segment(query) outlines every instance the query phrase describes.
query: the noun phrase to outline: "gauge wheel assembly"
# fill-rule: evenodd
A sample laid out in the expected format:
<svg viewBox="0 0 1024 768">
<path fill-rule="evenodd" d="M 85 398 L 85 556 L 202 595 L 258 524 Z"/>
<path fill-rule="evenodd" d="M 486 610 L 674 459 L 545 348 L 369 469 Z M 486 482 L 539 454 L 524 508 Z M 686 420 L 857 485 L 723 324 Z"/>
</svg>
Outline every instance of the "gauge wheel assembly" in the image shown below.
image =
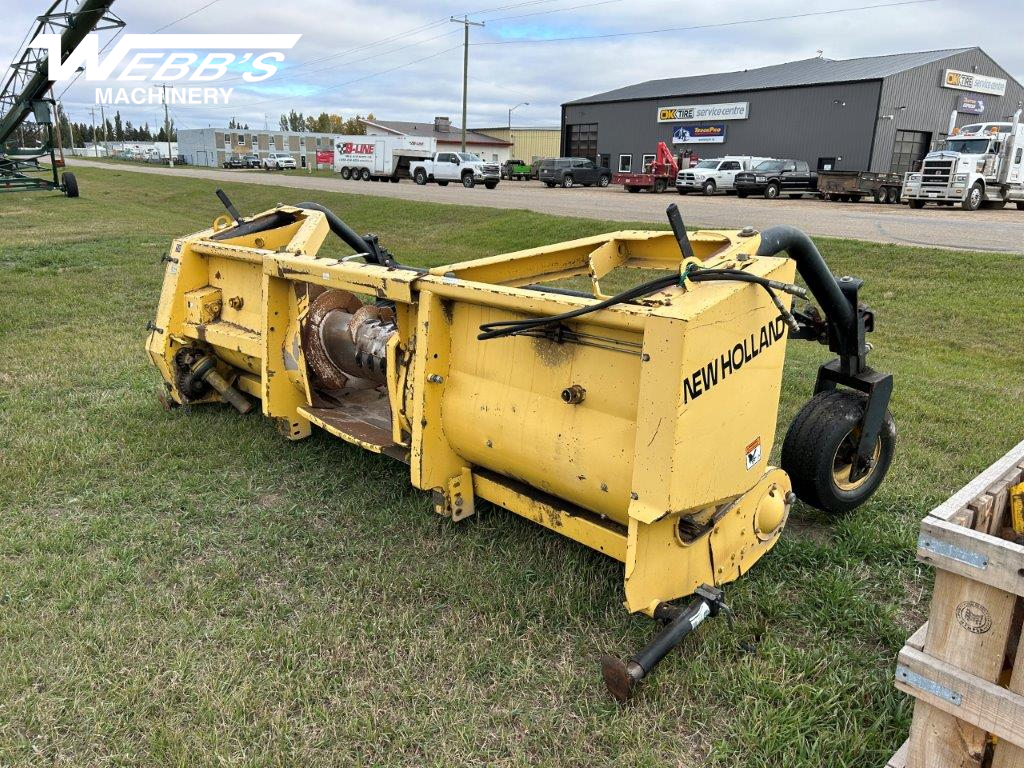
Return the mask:
<svg viewBox="0 0 1024 768">
<path fill-rule="evenodd" d="M 861 432 L 861 422 L 868 397 L 859 393 L 845 390 L 834 390 L 816 395 L 798 413 L 787 433 L 782 449 L 781 466 L 789 475 L 798 498 L 806 503 L 830 513 L 844 513 L 862 504 L 878 489 L 890 466 L 895 446 L 895 425 L 892 415 L 887 410 L 866 471 L 859 477 L 854 477 L 854 459 Z"/>
</svg>

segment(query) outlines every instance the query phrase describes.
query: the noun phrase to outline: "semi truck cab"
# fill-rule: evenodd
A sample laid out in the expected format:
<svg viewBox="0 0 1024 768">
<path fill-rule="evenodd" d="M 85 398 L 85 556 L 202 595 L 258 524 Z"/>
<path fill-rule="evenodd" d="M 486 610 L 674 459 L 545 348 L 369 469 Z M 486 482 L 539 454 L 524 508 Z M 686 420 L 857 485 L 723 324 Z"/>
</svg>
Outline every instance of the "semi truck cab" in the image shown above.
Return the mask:
<svg viewBox="0 0 1024 768">
<path fill-rule="evenodd" d="M 919 209 L 929 202 L 953 204 L 958 202 L 964 209 L 972 211 L 982 207 L 1002 208 L 1009 202 L 1016 202 L 1018 208 L 1024 209 L 1024 125 L 1020 124 L 1018 111 L 1013 122 L 990 122 L 967 125 L 951 134 L 939 149 L 931 152 L 924 158 L 920 171 L 907 173 L 905 177 L 903 195 L 911 208 Z"/>
</svg>

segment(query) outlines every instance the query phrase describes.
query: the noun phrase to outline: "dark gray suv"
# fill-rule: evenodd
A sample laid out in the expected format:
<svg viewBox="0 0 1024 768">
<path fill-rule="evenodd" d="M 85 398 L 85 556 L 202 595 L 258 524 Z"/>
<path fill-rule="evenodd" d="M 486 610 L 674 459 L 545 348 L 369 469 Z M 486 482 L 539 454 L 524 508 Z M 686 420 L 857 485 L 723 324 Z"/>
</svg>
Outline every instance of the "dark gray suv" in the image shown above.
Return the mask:
<svg viewBox="0 0 1024 768">
<path fill-rule="evenodd" d="M 597 185 L 603 187 L 608 187 L 612 175 L 610 169 L 596 165 L 592 160 L 584 158 L 557 158 L 541 161 L 538 176 L 539 180 L 545 183 L 549 188 L 557 185 L 566 188 Z"/>
</svg>

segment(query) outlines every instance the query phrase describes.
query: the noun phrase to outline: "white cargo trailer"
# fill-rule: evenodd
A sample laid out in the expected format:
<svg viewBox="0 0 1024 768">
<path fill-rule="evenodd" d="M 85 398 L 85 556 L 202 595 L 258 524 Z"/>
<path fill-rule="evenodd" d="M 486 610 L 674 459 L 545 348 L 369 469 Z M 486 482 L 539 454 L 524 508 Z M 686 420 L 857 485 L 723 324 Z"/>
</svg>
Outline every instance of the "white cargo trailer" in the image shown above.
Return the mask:
<svg viewBox="0 0 1024 768">
<path fill-rule="evenodd" d="M 383 181 L 388 180 L 396 183 L 402 178 L 410 178 L 409 165 L 411 161 L 430 158 L 435 154 L 437 141 L 433 138 L 402 136 L 341 135 L 334 137 L 335 154 L 334 168 L 345 180 L 352 179 Z"/>
</svg>

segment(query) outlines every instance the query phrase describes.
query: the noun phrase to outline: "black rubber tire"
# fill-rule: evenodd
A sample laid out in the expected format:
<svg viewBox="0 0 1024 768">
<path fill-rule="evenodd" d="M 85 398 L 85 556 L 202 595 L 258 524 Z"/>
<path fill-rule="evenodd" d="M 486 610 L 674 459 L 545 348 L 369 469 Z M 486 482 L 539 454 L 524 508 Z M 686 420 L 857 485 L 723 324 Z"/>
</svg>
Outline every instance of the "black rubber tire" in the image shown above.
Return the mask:
<svg viewBox="0 0 1024 768">
<path fill-rule="evenodd" d="M 659 179 L 661 178 L 655 180 L 652 191 L 655 193 L 660 193 L 664 192 L 667 187 L 667 183 L 665 179 Z"/>
<path fill-rule="evenodd" d="M 390 176 L 392 177 L 388 177 L 390 182 L 393 183 L 399 183 L 400 179 L 396 176 Z"/>
<path fill-rule="evenodd" d="M 360 172 L 360 179 L 363 181 L 369 181 L 371 177 L 370 172 L 368 168 L 362 168 Z"/>
<path fill-rule="evenodd" d="M 553 188 L 555 187 L 555 183 L 553 182 L 545 182 L 545 185 L 549 188 Z"/>
<path fill-rule="evenodd" d="M 1006 206 L 1006 200 L 1001 200 L 999 201 L 986 201 L 982 203 L 982 207 L 988 210 L 1003 210 Z"/>
<path fill-rule="evenodd" d="M 73 173 L 69 172 L 63 173 L 61 178 L 65 195 L 69 198 L 75 198 L 79 197 L 79 189 L 76 177 Z"/>
<path fill-rule="evenodd" d="M 462 175 L 461 179 L 463 187 L 468 188 L 473 188 L 475 185 L 475 180 L 471 172 L 467 172 Z"/>
<path fill-rule="evenodd" d="M 685 190 L 677 188 L 677 193 L 680 195 L 684 195 L 684 196 L 688 194 L 688 190 Z"/>
<path fill-rule="evenodd" d="M 561 184 L 563 188 L 568 189 L 574 187 L 574 180 L 571 174 L 564 174 Z"/>
<path fill-rule="evenodd" d="M 350 180 L 352 177 L 352 169 L 348 167 L 343 167 L 340 172 L 340 175 L 343 180 Z"/>
<path fill-rule="evenodd" d="M 984 199 L 984 190 L 983 185 L 979 182 L 975 182 L 965 195 L 961 203 L 961 209 L 968 211 L 975 211 L 979 209 Z"/>
<path fill-rule="evenodd" d="M 894 204 L 899 203 L 900 199 L 900 189 L 895 187 L 889 187 L 886 191 L 886 202 L 890 204 Z"/>
<path fill-rule="evenodd" d="M 913 209 L 920 209 L 924 208 L 925 204 L 925 200 L 912 199 L 908 201 L 909 207 Z"/>
<path fill-rule="evenodd" d="M 887 202 L 887 194 L 885 188 L 880 188 L 872 190 L 872 196 L 874 203 L 878 204 Z"/>
<path fill-rule="evenodd" d="M 602 175 L 599 180 L 599 185 L 601 188 L 605 188 L 609 186 L 612 177 L 606 175 Z"/>
<path fill-rule="evenodd" d="M 781 189 L 780 185 L 776 182 L 770 182 L 766 187 L 763 194 L 765 199 L 776 199 L 780 196 Z"/>
<path fill-rule="evenodd" d="M 746 199 L 749 195 L 749 193 L 745 191 L 737 191 L 736 194 L 739 199 Z"/>
<path fill-rule="evenodd" d="M 414 172 L 413 179 L 416 184 L 421 186 L 426 185 L 427 181 L 427 175 L 424 169 L 419 168 Z"/>
<path fill-rule="evenodd" d="M 1015 203 L 1018 210 L 1024 210 L 1024 201 L 1019 201 Z"/>
<path fill-rule="evenodd" d="M 491 190 L 495 189 L 498 185 L 498 182 L 494 181 L 489 181 L 484 183 L 484 185 L 486 189 Z"/>
<path fill-rule="evenodd" d="M 702 194 L 706 196 L 710 196 L 714 195 L 717 190 L 716 183 L 712 180 L 707 180 L 702 187 Z"/>
<path fill-rule="evenodd" d="M 632 185 L 628 185 L 624 187 L 628 193 L 639 193 L 641 188 L 638 186 Z"/>
<path fill-rule="evenodd" d="M 841 451 L 849 450 L 867 400 L 865 395 L 847 390 L 834 390 L 815 395 L 798 413 L 789 427 L 783 444 L 780 465 L 789 474 L 795 494 L 803 502 L 829 513 L 838 514 L 849 512 L 867 501 L 883 481 L 893 458 L 896 439 L 896 427 L 891 413 L 886 412 L 878 440 L 876 461 L 867 475 L 849 489 L 838 486 L 833 472 Z"/>
</svg>

